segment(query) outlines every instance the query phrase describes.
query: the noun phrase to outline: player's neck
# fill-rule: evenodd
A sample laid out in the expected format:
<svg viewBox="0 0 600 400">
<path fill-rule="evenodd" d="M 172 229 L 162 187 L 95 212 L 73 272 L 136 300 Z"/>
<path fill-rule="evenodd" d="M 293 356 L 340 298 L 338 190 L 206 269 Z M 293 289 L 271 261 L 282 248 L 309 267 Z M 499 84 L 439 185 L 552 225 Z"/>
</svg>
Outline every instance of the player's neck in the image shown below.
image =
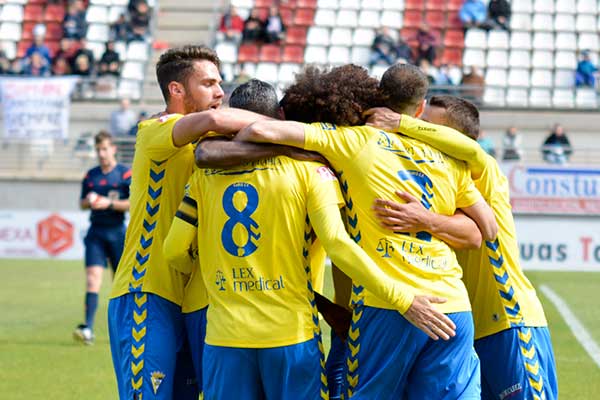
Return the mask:
<svg viewBox="0 0 600 400">
<path fill-rule="evenodd" d="M 116 166 L 117 164 L 116 160 L 115 160 L 110 163 L 106 165 L 100 165 L 101 170 L 103 174 L 107 174 L 111 172 Z"/>
</svg>

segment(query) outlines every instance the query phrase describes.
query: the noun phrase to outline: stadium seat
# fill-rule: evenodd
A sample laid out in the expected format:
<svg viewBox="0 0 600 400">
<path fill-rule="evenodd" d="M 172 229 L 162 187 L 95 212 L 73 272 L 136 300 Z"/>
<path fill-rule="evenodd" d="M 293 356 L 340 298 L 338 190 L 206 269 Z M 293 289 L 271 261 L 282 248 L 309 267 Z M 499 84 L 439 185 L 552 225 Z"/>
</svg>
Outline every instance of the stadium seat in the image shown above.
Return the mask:
<svg viewBox="0 0 600 400">
<path fill-rule="evenodd" d="M 422 22 L 422 15 L 421 11 L 408 10 L 404 12 L 404 16 L 403 25 L 405 27 L 409 27 L 418 28 L 421 26 Z"/>
<path fill-rule="evenodd" d="M 555 12 L 554 9 L 554 0 L 535 0 L 534 3 L 533 12 L 536 13 L 545 13 L 552 14 Z"/>
<path fill-rule="evenodd" d="M 295 6 L 295 7 L 300 8 L 307 8 L 316 9 L 318 5 L 318 1 L 316 0 L 298 0 Z M 280 5 L 283 6 L 283 4 Z"/>
<path fill-rule="evenodd" d="M 272 0 L 255 0 L 254 3 L 254 7 L 261 8 L 267 8 L 272 6 L 275 2 Z"/>
<path fill-rule="evenodd" d="M 486 72 L 485 79 L 486 84 L 490 86 L 503 87 L 507 87 L 507 74 L 505 69 L 488 68 Z"/>
<path fill-rule="evenodd" d="M 126 60 L 139 61 L 146 62 L 149 57 L 149 51 L 148 46 L 146 42 L 137 41 L 133 41 L 128 44 L 127 50 Z M 234 57 L 232 57 L 230 62 L 234 63 L 237 59 L 234 51 Z M 223 59 L 219 56 L 222 61 Z"/>
<path fill-rule="evenodd" d="M 531 68 L 531 58 L 530 51 L 526 50 L 514 49 L 510 51 L 509 62 L 509 66 L 512 68 Z"/>
<path fill-rule="evenodd" d="M 278 75 L 278 81 L 282 83 L 286 84 L 294 82 L 295 78 L 295 74 L 300 71 L 301 67 L 299 64 L 291 63 L 282 63 L 279 68 Z"/>
<path fill-rule="evenodd" d="M 325 24 L 315 22 L 317 17 L 315 13 L 314 9 L 299 9 L 295 11 L 294 20 L 294 25 L 299 26 L 309 26 L 313 25 L 313 20 L 316 25 L 323 25 Z M 321 10 L 324 11 L 330 11 L 328 10 Z"/>
<path fill-rule="evenodd" d="M 597 28 L 596 23 L 596 18 L 592 15 L 582 14 L 578 14 L 576 20 L 575 27 L 578 32 L 596 32 Z"/>
<path fill-rule="evenodd" d="M 537 49 L 550 50 L 554 50 L 554 34 L 547 32 L 535 32 L 533 39 L 534 48 Z"/>
<path fill-rule="evenodd" d="M 568 89 L 555 89 L 553 93 L 552 100 L 554 107 L 561 108 L 574 108 L 574 98 L 573 91 Z"/>
<path fill-rule="evenodd" d="M 373 28 L 380 28 L 380 20 L 379 18 L 380 14 L 378 11 L 370 10 L 363 10 L 360 12 L 358 24 L 360 27 Z"/>
<path fill-rule="evenodd" d="M 139 82 L 134 80 L 120 79 L 118 86 L 118 90 L 117 93 L 118 97 L 122 98 L 126 97 L 128 98 L 137 99 L 141 98 L 141 86 Z"/>
<path fill-rule="evenodd" d="M 121 14 L 125 14 L 126 16 L 127 12 L 126 7 L 118 6 L 113 6 L 109 8 L 108 18 L 108 22 L 111 23 L 115 22 L 119 17 Z"/>
<path fill-rule="evenodd" d="M 95 60 L 99 60 L 102 56 L 105 50 L 105 43 L 101 42 L 88 41 L 85 47 L 90 50 L 91 50 L 94 56 Z"/>
<path fill-rule="evenodd" d="M 463 76 L 461 68 L 458 66 L 450 66 L 449 71 L 449 75 L 451 79 L 451 81 L 455 83 L 456 84 L 460 83 L 462 80 L 462 76 Z"/>
<path fill-rule="evenodd" d="M 3 5 L 0 14 L 0 21 L 7 22 L 22 22 L 24 19 L 24 11 L 22 5 L 12 4 L 8 3 Z M 38 15 L 38 17 L 41 17 L 41 11 Z"/>
<path fill-rule="evenodd" d="M 45 10 L 44 19 L 45 22 L 55 22 L 62 23 L 65 15 L 65 9 L 63 5 L 59 4 L 48 4 Z M 111 22 L 113 21 L 108 21 Z"/>
<path fill-rule="evenodd" d="M 259 57 L 259 61 L 262 63 L 277 63 L 281 62 L 281 48 L 279 45 L 269 44 L 265 44 L 260 48 Z"/>
<path fill-rule="evenodd" d="M 532 57 L 532 68 L 539 68 L 550 69 L 554 68 L 554 59 L 552 51 L 542 50 L 534 50 Z"/>
<path fill-rule="evenodd" d="M 220 42 L 215 45 L 215 50 L 222 61 L 228 63 L 236 63 L 238 59 L 237 50 L 237 46 L 230 42 Z"/>
<path fill-rule="evenodd" d="M 425 22 L 432 28 L 437 29 L 441 29 L 445 27 L 446 25 L 446 14 L 440 11 L 428 11 L 425 16 Z"/>
<path fill-rule="evenodd" d="M 304 27 L 298 27 L 292 26 L 287 28 L 285 40 L 285 44 L 290 44 L 305 45 L 307 38 L 307 29 Z"/>
<path fill-rule="evenodd" d="M 487 46 L 491 49 L 505 49 L 505 50 L 509 49 L 509 38 L 508 33 L 504 30 L 493 30 L 489 32 Z"/>
<path fill-rule="evenodd" d="M 484 93 L 483 101 L 487 105 L 499 107 L 505 106 L 505 93 L 503 88 L 486 87 Z"/>
<path fill-rule="evenodd" d="M 49 22 L 47 23 L 46 24 L 46 34 L 45 38 L 49 40 L 57 40 L 57 41 L 63 38 L 63 29 L 62 24 L 54 22 Z"/>
<path fill-rule="evenodd" d="M 367 10 L 376 10 L 378 11 L 383 9 L 383 1 L 381 0 L 362 0 L 361 3 L 360 9 Z"/>
<path fill-rule="evenodd" d="M 247 62 L 255 63 L 258 62 L 259 48 L 254 44 L 249 43 L 247 44 L 243 44 L 239 46 L 238 51 L 238 62 L 242 63 Z"/>
<path fill-rule="evenodd" d="M 15 42 L 13 41 L 4 41 L 0 42 L 0 50 L 2 50 L 7 58 L 9 59 L 13 59 L 16 57 L 17 51 L 17 46 Z"/>
<path fill-rule="evenodd" d="M 236 7 L 239 8 L 250 8 L 254 7 L 254 1 L 252 0 L 231 0 L 231 5 Z"/>
<path fill-rule="evenodd" d="M 373 29 L 361 28 L 354 29 L 352 42 L 354 45 L 365 46 L 371 46 L 374 40 L 375 36 L 375 32 Z"/>
<path fill-rule="evenodd" d="M 280 14 L 284 25 L 288 26 L 294 26 L 294 12 L 292 9 L 285 7 L 280 7 Z M 311 20 L 311 26 L 314 19 L 314 9 L 301 9 L 304 10 L 308 10 L 312 11 L 313 16 L 313 20 Z M 307 25 L 301 25 L 304 26 L 309 26 Z M 267 11 L 268 13 L 268 8 Z"/>
<path fill-rule="evenodd" d="M 343 9 L 338 12 L 336 21 L 336 25 L 340 27 L 346 27 L 353 28 L 358 25 L 358 21 L 357 12 L 354 10 L 343 10 Z"/>
<path fill-rule="evenodd" d="M 581 33 L 579 35 L 577 48 L 580 50 L 590 50 L 596 52 L 600 49 L 598 35 L 597 33 Z"/>
<path fill-rule="evenodd" d="M 516 1 L 511 2 L 511 8 L 514 13 L 522 12 L 523 13 L 533 13 L 532 0 L 518 0 Z"/>
<path fill-rule="evenodd" d="M 88 40 L 93 41 L 106 42 L 109 38 L 109 29 L 108 25 L 104 24 L 90 24 L 88 28 L 86 36 Z"/>
<path fill-rule="evenodd" d="M 329 35 L 329 29 L 319 26 L 309 27 L 306 40 L 308 45 L 317 45 L 328 46 L 330 42 Z"/>
<path fill-rule="evenodd" d="M 285 63 L 297 63 L 299 64 L 304 62 L 304 48 L 301 46 L 289 45 L 284 47 L 283 52 L 282 61 Z"/>
<path fill-rule="evenodd" d="M 466 48 L 463 54 L 463 66 L 476 66 L 482 68 L 486 67 L 485 56 L 485 51 L 478 49 Z"/>
<path fill-rule="evenodd" d="M 257 65 L 255 75 L 256 79 L 257 79 L 271 83 L 276 83 L 278 76 L 278 68 L 277 64 L 268 62 L 262 62 Z"/>
<path fill-rule="evenodd" d="M 554 27 L 555 31 L 564 32 L 575 32 L 575 19 L 574 15 L 566 14 L 556 14 L 554 22 Z"/>
<path fill-rule="evenodd" d="M 448 2 L 444 0 L 426 0 L 425 9 L 428 10 L 435 10 L 439 11 L 446 10 L 447 6 L 446 8 Z"/>
<path fill-rule="evenodd" d="M 531 86 L 534 87 L 551 88 L 553 85 L 553 75 L 551 70 L 543 69 L 533 69 L 531 76 Z"/>
<path fill-rule="evenodd" d="M 455 48 L 444 48 L 441 59 L 437 60 L 440 65 L 462 65 L 462 50 Z"/>
<path fill-rule="evenodd" d="M 386 9 L 397 10 L 401 11 L 405 9 L 405 1 L 403 0 L 383 0 L 382 7 L 383 5 L 383 9 Z"/>
<path fill-rule="evenodd" d="M 370 74 L 378 79 L 380 79 L 387 70 L 389 68 L 388 66 L 380 65 L 374 65 L 371 69 Z"/>
<path fill-rule="evenodd" d="M 21 9 L 21 20 L 28 21 L 34 21 L 39 22 L 43 21 L 44 17 L 44 6 L 39 4 L 27 4 L 24 9 L 20 6 L 10 5 L 10 4 L 3 7 L 12 6 Z"/>
<path fill-rule="evenodd" d="M 306 47 L 304 56 L 304 60 L 306 63 L 325 64 L 327 61 L 327 52 L 325 47 L 317 46 L 312 46 L 310 45 Z"/>
<path fill-rule="evenodd" d="M 555 50 L 574 50 L 577 48 L 577 44 L 576 35 L 573 33 L 560 32 L 556 34 L 555 43 Z"/>
<path fill-rule="evenodd" d="M 596 0 L 578 0 L 577 5 L 577 13 L 580 14 L 596 14 L 598 13 L 597 2 Z"/>
<path fill-rule="evenodd" d="M 555 54 L 555 67 L 557 68 L 570 69 L 575 70 L 577 66 L 577 60 L 574 51 L 557 51 Z"/>
<path fill-rule="evenodd" d="M 22 24 L 22 39 L 27 40 L 33 40 L 33 30 L 34 28 L 37 24 L 37 22 L 31 21 L 27 21 Z"/>
<path fill-rule="evenodd" d="M 465 47 L 469 49 L 475 48 L 479 48 L 483 49 L 487 48 L 487 35 L 485 31 L 477 29 L 469 29 L 465 36 Z"/>
<path fill-rule="evenodd" d="M 528 90 L 521 88 L 508 88 L 506 94 L 506 105 L 510 107 L 528 107 Z"/>
<path fill-rule="evenodd" d="M 573 70 L 558 69 L 555 71 L 554 82 L 554 86 L 560 88 L 570 88 L 574 86 L 575 75 Z"/>
<path fill-rule="evenodd" d="M 90 0 L 89 3 L 91 5 L 95 5 L 110 6 L 113 2 L 110 0 Z"/>
<path fill-rule="evenodd" d="M 21 39 L 21 24 L 13 22 L 4 22 L 0 24 L 0 40 L 6 41 L 8 40 L 15 41 L 15 42 Z"/>
<path fill-rule="evenodd" d="M 338 0 L 318 0 L 317 7 L 319 9 L 329 9 L 336 10 L 339 8 L 339 4 Z"/>
<path fill-rule="evenodd" d="M 352 31 L 347 28 L 334 28 L 331 33 L 330 38 L 330 44 L 333 45 L 343 46 L 347 46 L 351 43 L 352 39 Z"/>
<path fill-rule="evenodd" d="M 132 61 L 128 61 L 123 64 L 123 67 L 121 73 L 122 78 L 135 80 L 142 81 L 144 80 L 144 64 L 142 63 Z"/>
<path fill-rule="evenodd" d="M 512 15 L 510 22 L 511 29 L 514 31 L 518 30 L 527 31 L 532 30 L 532 20 L 530 14 L 516 13 Z"/>
<path fill-rule="evenodd" d="M 30 40 L 21 40 L 17 45 L 17 57 L 20 58 L 24 57 L 26 50 L 30 47 L 33 42 Z"/>
<path fill-rule="evenodd" d="M 529 97 L 529 106 L 531 107 L 546 108 L 550 108 L 552 104 L 551 101 L 551 95 L 549 89 L 531 89 Z"/>
<path fill-rule="evenodd" d="M 532 27 L 534 31 L 552 31 L 554 26 L 553 21 L 552 15 L 548 14 L 534 14 L 532 22 Z"/>
<path fill-rule="evenodd" d="M 532 48 L 531 37 L 530 32 L 515 32 L 513 31 L 510 38 L 510 49 L 518 49 L 529 50 Z"/>
<path fill-rule="evenodd" d="M 336 12 L 332 10 L 328 9 L 322 9 L 318 8 L 314 16 L 314 25 L 318 26 L 331 27 L 335 26 L 336 18 Z M 312 25 L 312 22 L 307 25 Z"/>
<path fill-rule="evenodd" d="M 421 11 L 425 8 L 424 7 L 425 0 L 404 0 L 404 6 L 405 10 L 417 10 Z"/>
<path fill-rule="evenodd" d="M 574 14 L 576 11 L 576 1 L 574 0 L 556 0 L 556 3 L 555 8 L 557 13 L 565 13 Z"/>
<path fill-rule="evenodd" d="M 462 22 L 459 17 L 457 12 L 452 12 L 447 15 L 448 19 L 447 22 L 447 28 L 454 29 L 463 29 L 463 25 Z"/>
<path fill-rule="evenodd" d="M 515 87 L 530 87 L 530 77 L 528 69 L 511 69 L 508 76 L 508 86 Z"/>
<path fill-rule="evenodd" d="M 221 64 L 221 68 L 220 68 L 222 79 L 227 82 L 230 82 L 234 80 L 235 76 L 234 67 L 232 63 L 228 63 L 222 62 Z"/>
<path fill-rule="evenodd" d="M 348 47 L 344 46 L 332 46 L 329 48 L 327 60 L 329 64 L 337 65 L 346 64 L 350 63 L 350 52 Z"/>
<path fill-rule="evenodd" d="M 505 50 L 497 50 L 488 50 L 486 61 L 486 65 L 492 66 L 496 68 L 508 68 L 508 52 Z"/>
<path fill-rule="evenodd" d="M 462 30 L 447 30 L 444 36 L 444 43 L 443 41 L 444 46 L 458 48 L 463 48 L 465 39 L 464 34 Z"/>
<path fill-rule="evenodd" d="M 100 23 L 104 24 L 108 23 L 108 8 L 101 6 L 89 6 L 87 10 L 86 17 L 86 21 L 89 23 Z"/>
<path fill-rule="evenodd" d="M 380 24 L 381 26 L 385 26 L 390 27 L 394 29 L 400 29 L 403 25 L 403 16 L 401 12 L 392 10 L 385 10 L 381 13 Z"/>
<path fill-rule="evenodd" d="M 370 47 L 358 46 L 353 46 L 351 54 L 351 63 L 358 65 L 368 65 L 370 60 L 370 56 L 371 52 Z"/>
<path fill-rule="evenodd" d="M 596 91 L 593 89 L 581 88 L 576 90 L 576 104 L 578 108 L 594 109 L 598 109 L 598 103 Z"/>
<path fill-rule="evenodd" d="M 339 3 L 339 8 L 342 9 L 354 10 L 358 10 L 362 7 L 361 6 L 360 0 L 340 0 Z"/>
<path fill-rule="evenodd" d="M 127 55 L 127 45 L 126 43 L 122 41 L 117 41 L 119 42 L 115 42 L 115 50 L 119 55 L 120 60 L 125 60 Z M 237 56 L 236 59 L 234 62 L 237 62 Z"/>
</svg>

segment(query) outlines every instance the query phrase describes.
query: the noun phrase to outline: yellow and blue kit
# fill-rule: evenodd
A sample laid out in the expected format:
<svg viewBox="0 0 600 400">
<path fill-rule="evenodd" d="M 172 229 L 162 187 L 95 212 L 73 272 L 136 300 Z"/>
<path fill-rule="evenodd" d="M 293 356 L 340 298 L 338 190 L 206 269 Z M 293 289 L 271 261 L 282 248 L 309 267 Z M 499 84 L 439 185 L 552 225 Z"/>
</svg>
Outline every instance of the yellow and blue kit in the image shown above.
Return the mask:
<svg viewBox="0 0 600 400">
<path fill-rule="evenodd" d="M 473 334 L 469 300 L 461 278 L 462 272 L 453 251 L 447 244 L 425 232 L 413 234 L 395 234 L 382 228 L 371 208 L 376 198 L 396 199 L 395 190 L 404 190 L 417 197 L 426 208 L 441 214 L 452 215 L 457 208 L 471 206 L 482 199 L 471 181 L 466 164 L 449 157 L 421 142 L 369 127 L 340 127 L 330 124 L 318 123 L 305 126 L 305 149 L 319 152 L 326 157 L 337 172 L 346 201 L 347 225 L 351 235 L 392 281 L 402 282 L 410 286 L 414 294 L 439 296 L 448 300 L 437 308 L 454 319 L 460 329 L 456 335 L 464 340 L 442 341 L 423 340 L 423 333 L 406 321 L 393 306 L 371 293 L 358 281 L 354 280 L 352 300 L 354 311 L 348 341 L 349 348 L 348 367 L 348 396 L 356 399 L 401 398 L 415 376 L 411 372 L 421 358 L 432 365 L 418 379 L 437 382 L 420 387 L 419 398 L 456 398 L 459 394 L 479 396 L 479 365 L 472 346 Z M 410 347 L 420 354 L 416 360 L 400 364 L 403 368 L 392 367 L 387 363 L 390 358 L 411 360 L 412 354 L 397 346 L 398 342 Z M 462 353 L 465 363 L 454 363 L 452 359 Z M 449 364 L 455 369 L 441 368 Z M 403 330 L 394 329 L 402 324 Z M 392 357 L 392 351 L 399 352 Z"/>
<path fill-rule="evenodd" d="M 399 132 L 428 143 L 448 155 L 464 159 L 475 173 L 475 185 L 492 209 L 499 227 L 497 238 L 494 242 L 486 242 L 479 250 L 457 251 L 457 258 L 464 271 L 463 278 L 471 300 L 475 325 L 475 346 L 481 362 L 483 399 L 495 399 L 508 397 L 516 399 L 557 398 L 556 374 L 553 351 L 544 311 L 533 286 L 522 271 L 519 261 L 519 251 L 515 226 L 510 204 L 509 183 L 495 159 L 484 152 L 475 141 L 452 129 L 431 124 L 424 131 L 422 122 L 416 123 L 413 119 L 403 116 Z"/>
<path fill-rule="evenodd" d="M 173 143 L 172 132 L 175 123 L 184 115 L 174 114 L 141 122 L 138 131 L 132 171 L 130 223 L 127 230 L 124 251 L 114 280 L 109 307 L 109 329 L 112 356 L 121 399 L 141 398 L 172 399 L 177 352 L 181 349 L 185 332 L 181 306 L 186 277 L 168 266 L 163 255 L 162 245 L 183 195 L 185 185 L 192 173 L 194 157 L 192 144 L 177 148 Z"/>
</svg>

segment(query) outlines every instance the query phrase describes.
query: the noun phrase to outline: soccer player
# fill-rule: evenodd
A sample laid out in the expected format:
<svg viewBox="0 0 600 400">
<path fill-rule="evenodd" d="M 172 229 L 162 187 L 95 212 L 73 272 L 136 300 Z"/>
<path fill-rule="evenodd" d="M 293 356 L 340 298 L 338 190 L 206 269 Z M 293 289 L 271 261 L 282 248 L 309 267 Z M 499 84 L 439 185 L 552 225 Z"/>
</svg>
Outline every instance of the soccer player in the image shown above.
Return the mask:
<svg viewBox="0 0 600 400">
<path fill-rule="evenodd" d="M 305 88 L 306 96 L 284 96 L 284 110 L 287 118 L 305 121 L 325 121 L 311 125 L 288 121 L 260 121 L 242 130 L 234 139 L 291 145 L 321 153 L 337 171 L 346 198 L 348 227 L 352 236 L 388 276 L 391 281 L 408 283 L 416 295 L 423 295 L 427 306 L 434 305 L 443 321 L 450 319 L 456 327 L 456 335 L 449 337 L 436 322 L 414 320 L 410 314 L 398 309 L 365 288 L 360 280 L 354 279 L 353 297 L 354 313 L 349 335 L 348 382 L 348 397 L 359 399 L 395 398 L 422 399 L 475 399 L 480 397 L 479 361 L 473 349 L 473 324 L 467 292 L 460 278 L 462 273 L 452 249 L 445 243 L 425 231 L 414 234 L 392 234 L 381 227 L 371 210 L 375 197 L 391 198 L 395 188 L 400 188 L 419 198 L 425 206 L 439 213 L 453 215 L 458 207 L 476 220 L 486 237 L 493 238 L 497 228 L 491 211 L 475 188 L 465 165 L 420 142 L 365 126 L 348 126 L 362 123 L 361 113 L 378 100 L 379 89 L 383 90 L 388 105 L 399 111 L 414 115 L 421 114 L 428 84 L 425 75 L 414 66 L 394 65 L 384 74 L 380 87 L 363 69 L 353 66 L 338 67 L 329 74 L 310 70 L 296 79 L 296 85 Z M 402 121 L 428 129 L 427 124 L 414 118 L 403 117 Z M 458 216 L 466 229 L 478 229 L 470 219 Z"/>
<path fill-rule="evenodd" d="M 362 282 L 380 297 L 404 312 L 411 307 L 413 296 L 405 283 L 390 280 L 346 233 L 339 210 L 343 200 L 336 178 L 330 170 L 321 163 L 296 161 L 286 157 L 276 157 L 228 169 L 203 169 L 193 174 L 164 246 L 165 255 L 173 267 L 190 265 L 177 260 L 187 259 L 190 246 L 197 240 L 200 271 L 182 270 L 192 274 L 190 288 L 199 280 L 204 280 L 209 296 L 206 341 L 203 358 L 203 384 L 206 399 L 306 399 L 327 398 L 327 388 L 322 374 L 324 365 L 309 253 L 313 229 L 332 260 L 351 276 Z"/>
<path fill-rule="evenodd" d="M 131 171 L 129 167 L 118 163 L 115 156 L 117 149 L 110 134 L 101 130 L 95 137 L 95 148 L 99 163 L 97 167 L 90 169 L 83 180 L 80 198 L 80 209 L 91 209 L 90 220 L 91 225 L 84 240 L 85 250 L 86 282 L 85 309 L 85 323 L 78 326 L 73 334 L 75 339 L 87 345 L 94 344 L 94 321 L 98 303 L 98 294 L 101 288 L 103 272 L 107 267 L 107 260 L 109 261 L 114 274 L 122 254 L 126 228 L 124 223 L 125 213 L 129 208 L 129 187 L 131 179 Z"/>
<path fill-rule="evenodd" d="M 213 50 L 200 46 L 185 46 L 168 50 L 160 58 L 156 67 L 157 78 L 166 104 L 165 115 L 141 122 L 139 126 L 132 169 L 131 202 L 131 217 L 126 236 L 123 256 L 117 270 L 109 304 L 109 330 L 113 360 L 121 399 L 167 399 L 183 397 L 174 393 L 174 380 L 177 352 L 181 349 L 185 334 L 181 307 L 186 277 L 169 267 L 163 255 L 162 245 L 183 194 L 185 185 L 191 175 L 194 162 L 193 143 L 210 131 L 219 129 L 223 133 L 231 133 L 262 117 L 240 110 L 219 110 L 223 96 L 219 71 L 219 59 Z"/>
<path fill-rule="evenodd" d="M 487 241 L 481 249 L 457 252 L 457 257 L 465 272 L 463 279 L 468 290 L 472 305 L 475 325 L 475 347 L 481 362 L 483 399 L 556 399 L 558 395 L 556 372 L 552 345 L 543 309 L 534 288 L 521 269 L 519 262 L 519 252 L 515 226 L 510 204 L 508 181 L 495 159 L 481 150 L 476 141 L 479 131 L 479 112 L 474 105 L 463 99 L 451 96 L 433 96 L 429 103 L 422 118 L 436 124 L 445 125 L 465 134 L 470 138 L 455 132 L 428 131 L 424 134 L 417 130 L 402 130 L 404 134 L 426 141 L 443 152 L 467 161 L 475 171 L 480 171 L 475 185 L 492 208 L 499 225 L 497 241 Z M 415 210 L 398 204 L 386 203 L 389 212 L 381 212 L 391 229 L 410 229 L 414 221 L 420 225 L 429 218 L 430 212 L 422 208 Z M 376 110 L 372 117 L 373 125 L 389 130 L 399 125 L 400 116 L 389 110 Z"/>
</svg>

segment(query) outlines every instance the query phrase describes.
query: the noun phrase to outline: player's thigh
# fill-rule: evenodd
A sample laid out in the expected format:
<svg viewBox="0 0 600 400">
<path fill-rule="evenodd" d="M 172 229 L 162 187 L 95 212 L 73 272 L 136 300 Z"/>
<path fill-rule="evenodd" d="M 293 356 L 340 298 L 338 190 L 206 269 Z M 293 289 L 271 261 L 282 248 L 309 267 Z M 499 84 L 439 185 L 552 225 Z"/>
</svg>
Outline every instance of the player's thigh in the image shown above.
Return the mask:
<svg viewBox="0 0 600 400">
<path fill-rule="evenodd" d="M 221 400 L 225 399 L 248 400 L 264 400 L 264 395 L 259 371 L 257 350 L 253 349 L 216 346 L 205 344 L 203 358 L 203 384 L 204 400 Z"/>
<path fill-rule="evenodd" d="M 316 399 L 327 398 L 327 387 L 321 379 L 325 380 L 324 367 L 321 363 L 322 358 L 318 338 L 314 338 L 308 341 L 292 345 L 258 350 L 259 366 L 263 388 L 267 399 L 293 400 L 298 399 Z"/>
<path fill-rule="evenodd" d="M 544 375 L 544 380 L 546 399 L 551 400 L 558 399 L 558 385 L 555 358 L 550 333 L 548 327 L 539 327 L 537 328 L 532 328 L 534 338 L 536 342 L 536 347 L 538 355 Z"/>
<path fill-rule="evenodd" d="M 427 343 L 418 356 L 409 376 L 406 388 L 406 398 L 410 400 L 433 399 L 445 400 L 464 399 L 481 399 L 480 374 L 479 360 L 473 347 L 474 333 L 472 314 L 468 312 L 447 314 L 456 326 L 456 335 L 447 341 L 441 340 L 436 341 L 428 339 Z"/>
<path fill-rule="evenodd" d="M 207 307 L 191 313 L 184 314 L 184 318 L 187 338 L 188 340 L 190 352 L 196 376 L 200 390 L 202 390 L 202 362 L 206 332 L 206 317 Z"/>
<path fill-rule="evenodd" d="M 110 229 L 110 233 L 107 235 L 105 245 L 106 253 L 111 266 L 114 273 L 116 270 L 123 252 L 124 246 L 126 228 L 124 225 L 119 227 L 113 228 Z"/>
<path fill-rule="evenodd" d="M 348 338 L 347 381 L 347 392 L 348 398 L 363 400 L 383 400 L 401 398 L 407 381 L 408 374 L 419 353 L 427 341 L 427 336 L 411 324 L 397 311 L 360 306 L 354 310 Z"/>
<path fill-rule="evenodd" d="M 129 399 L 142 395 L 144 399 L 172 399 L 175 372 L 176 355 L 182 339 L 183 331 L 183 321 L 179 306 L 153 294 L 145 293 L 131 293 L 111 300 L 111 304 L 116 304 L 119 299 L 118 307 L 113 307 L 109 316 L 110 321 L 111 347 L 113 358 L 118 359 L 115 363 L 116 372 L 122 384 L 121 398 Z"/>
<path fill-rule="evenodd" d="M 102 238 L 101 233 L 98 229 L 92 226 L 88 231 L 84 239 L 85 253 L 85 266 L 98 266 L 107 267 L 107 255 L 105 250 L 104 239 Z"/>
</svg>

